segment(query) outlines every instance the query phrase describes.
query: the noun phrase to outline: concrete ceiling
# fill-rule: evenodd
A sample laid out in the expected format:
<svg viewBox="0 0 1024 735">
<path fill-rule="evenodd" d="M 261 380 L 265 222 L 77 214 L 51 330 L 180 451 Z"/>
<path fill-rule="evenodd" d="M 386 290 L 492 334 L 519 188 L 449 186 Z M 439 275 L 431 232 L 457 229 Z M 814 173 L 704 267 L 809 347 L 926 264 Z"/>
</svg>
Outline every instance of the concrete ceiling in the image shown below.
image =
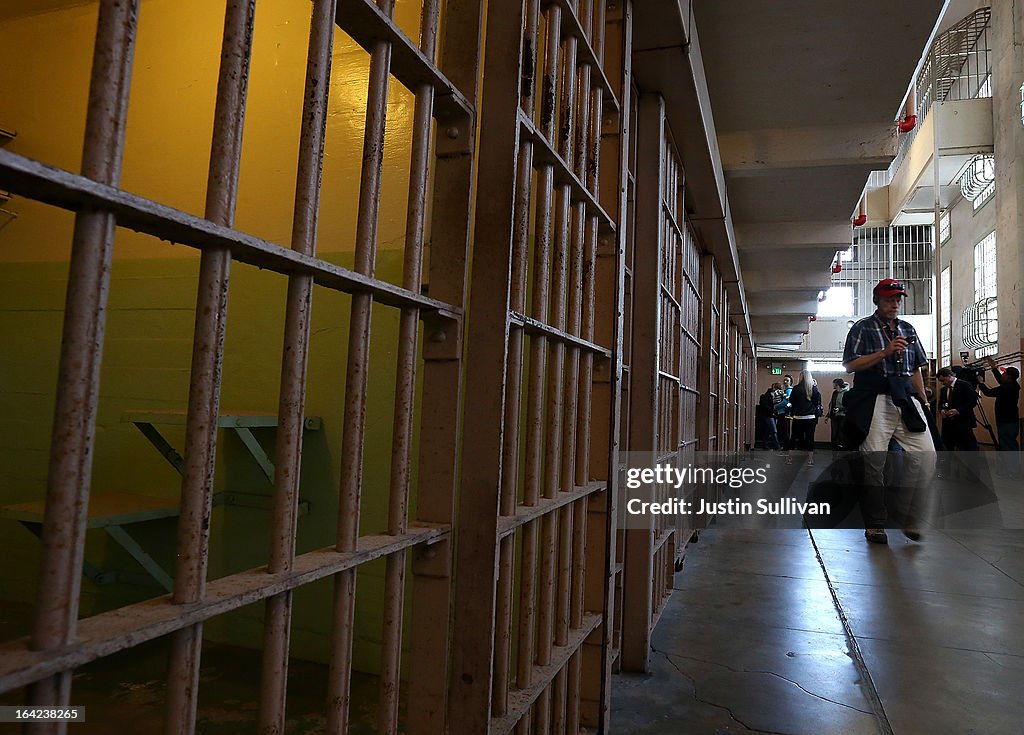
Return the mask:
<svg viewBox="0 0 1024 735">
<path fill-rule="evenodd" d="M 693 13 L 700 40 L 706 76 L 755 344 L 799 344 L 809 315 L 815 312 L 817 290 L 829 284 L 829 265 L 835 252 L 850 245 L 850 222 L 870 171 L 886 169 L 896 152 L 895 118 L 943 5 L 943 0 L 868 0 L 828 3 L 806 0 L 766 3 L 762 0 L 693 0 Z"/>
</svg>

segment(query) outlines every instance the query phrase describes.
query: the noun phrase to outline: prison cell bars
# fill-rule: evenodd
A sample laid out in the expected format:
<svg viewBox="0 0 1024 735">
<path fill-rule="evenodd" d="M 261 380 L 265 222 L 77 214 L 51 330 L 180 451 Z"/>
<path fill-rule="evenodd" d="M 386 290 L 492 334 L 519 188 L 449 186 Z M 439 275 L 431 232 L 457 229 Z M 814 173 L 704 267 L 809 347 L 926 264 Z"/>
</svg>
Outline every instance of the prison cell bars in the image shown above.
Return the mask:
<svg viewBox="0 0 1024 735">
<path fill-rule="evenodd" d="M 722 343 L 720 318 L 721 282 L 717 265 L 712 255 L 706 253 L 701 256 L 701 292 L 703 296 L 701 312 L 701 341 L 703 349 L 701 353 L 698 375 L 698 394 L 707 402 L 698 407 L 697 418 L 698 452 L 716 452 L 720 447 L 719 437 L 721 418 L 721 408 L 718 395 L 721 388 L 721 366 L 720 351 Z"/>
<path fill-rule="evenodd" d="M 682 336 L 681 409 L 681 430 L 679 452 L 679 462 L 685 464 L 694 460 L 697 447 L 697 413 L 702 404 L 697 388 L 700 358 L 702 348 L 700 322 L 702 299 L 700 288 L 701 267 L 701 256 L 691 224 L 685 220 L 685 207 L 680 208 L 680 239 L 682 254 L 682 285 L 680 291 L 680 299 L 683 313 L 681 327 Z M 672 551 L 673 570 L 681 563 L 683 550 L 693 533 L 699 529 L 688 516 L 684 516 L 679 519 L 674 540 L 675 546 Z M 700 489 L 694 488 L 694 502 Z"/>
<path fill-rule="evenodd" d="M 301 458 L 313 288 L 312 278 L 307 275 L 292 275 L 288 281 L 275 458 L 272 533 L 267 570 L 270 574 L 291 571 L 295 559 Z M 336 0 L 314 2 L 311 21 L 291 240 L 292 250 L 315 256 L 323 155 L 325 141 Z M 292 602 L 292 590 L 267 598 L 265 607 L 260 709 L 258 726 L 260 733 L 283 733 L 285 727 Z"/>
<path fill-rule="evenodd" d="M 685 176 L 676 144 L 666 118 L 661 136 L 662 162 L 666 169 L 660 201 L 664 237 L 662 247 L 666 268 L 661 286 L 662 327 L 671 352 L 662 363 L 659 388 L 665 413 L 662 421 L 664 436 L 659 452 L 665 457 L 681 461 L 689 448 L 683 433 L 688 433 L 685 410 L 693 393 L 685 386 L 695 378 L 687 359 L 692 351 L 692 344 L 684 326 L 692 300 L 693 257 L 697 251 L 689 232 L 684 206 Z M 656 525 L 653 566 L 655 577 L 652 589 L 650 629 L 654 628 L 670 595 L 673 574 L 687 536 L 683 536 L 682 516 L 659 516 Z M 669 499 L 668 488 L 663 488 L 659 501 Z"/>
<path fill-rule="evenodd" d="M 115 227 L 114 219 L 108 212 L 89 210 L 76 214 L 72 246 L 49 469 L 36 606 L 30 644 L 33 649 L 45 652 L 72 644 L 77 634 L 81 565 L 83 559 L 100 368 Z M 83 177 L 116 187 L 120 178 L 138 6 L 136 2 L 107 2 L 101 3 L 97 27 L 82 166 Z M 69 704 L 71 671 L 62 670 L 31 684 L 26 701 L 30 706 L 59 707 Z M 65 733 L 66 723 L 32 723 L 27 728 L 29 733 Z"/>
<path fill-rule="evenodd" d="M 638 166 L 640 170 L 637 238 L 640 243 L 635 277 L 638 285 L 633 318 L 633 358 L 630 374 L 630 448 L 636 452 L 647 448 L 660 462 L 692 456 L 696 441 L 694 415 L 697 404 L 696 385 L 699 347 L 699 253 L 683 207 L 684 174 L 660 97 L 655 93 L 642 94 L 638 122 L 639 138 Z M 625 599 L 622 667 L 627 670 L 646 671 L 649 663 L 650 637 L 670 592 L 674 572 L 691 529 L 685 524 L 661 516 L 644 528 L 626 530 L 622 593 Z M 652 500 L 663 501 L 669 497 L 667 486 L 654 488 Z M 646 403 L 637 403 L 636 395 L 646 396 Z M 657 332 L 657 341 L 649 336 Z"/>
<path fill-rule="evenodd" d="M 662 140 L 665 113 L 663 99 L 656 93 L 641 93 L 638 102 L 637 127 L 636 238 L 633 283 L 632 360 L 630 366 L 630 434 L 628 440 L 631 452 L 660 452 L 661 446 L 659 419 L 661 277 L 664 270 L 660 245 L 663 233 L 661 198 L 663 190 Z M 653 546 L 654 522 L 645 514 L 641 519 L 632 519 L 630 525 L 624 533 L 622 669 L 629 671 L 647 671 L 650 645 L 650 604 L 653 587 Z M 655 500 L 643 489 L 642 500 Z"/>
<path fill-rule="evenodd" d="M 544 7 L 490 8 L 487 38 L 494 39 L 485 69 L 473 282 L 466 389 L 482 402 L 466 416 L 466 435 L 459 523 L 450 727 L 459 731 L 562 730 L 578 722 L 576 690 L 592 678 L 600 690 L 590 698 L 600 702 L 606 695 L 602 676 L 588 677 L 579 655 L 583 640 L 602 624 L 603 593 L 593 605 L 593 589 L 606 587 L 607 573 L 593 574 L 580 556 L 586 548 L 588 560 L 601 560 L 608 514 L 601 512 L 600 543 L 591 546 L 588 519 L 595 495 L 606 495 L 608 451 L 595 451 L 589 440 L 591 417 L 588 353 L 607 363 L 612 352 L 593 343 L 594 262 L 599 233 L 614 233 L 614 223 L 599 203 L 597 166 L 602 109 L 618 109 L 602 68 L 604 4 L 557 2 Z M 513 689 L 511 639 L 497 624 L 518 630 Z M 521 387 L 524 348 L 530 341 L 526 385 Z M 510 600 L 517 583 L 519 606 Z M 486 630 L 479 630 L 480 620 L 493 621 Z M 476 630 L 459 620 L 474 621 Z"/>
<path fill-rule="evenodd" d="M 224 248 L 209 248 L 201 253 L 186 428 L 180 515 L 177 528 L 177 564 L 171 602 L 179 605 L 196 603 L 205 596 L 214 472 L 231 254 Z M 207 194 L 206 218 L 228 227 L 233 226 L 255 7 L 254 1 L 235 0 L 227 4 Z M 173 632 L 167 677 L 167 696 L 164 729 L 167 734 L 191 732 L 196 715 L 203 626 L 202 622 Z"/>
<path fill-rule="evenodd" d="M 605 150 L 617 153 L 614 177 L 609 175 L 602 185 L 602 197 L 614 194 L 619 200 L 620 220 L 623 224 L 620 237 L 613 247 L 604 247 L 599 254 L 598 267 L 605 280 L 613 273 L 619 273 L 617 293 L 604 296 L 600 303 L 603 319 L 597 321 L 600 328 L 606 330 L 610 342 L 621 347 L 621 357 L 617 370 L 595 386 L 607 385 L 610 393 L 618 395 L 617 426 L 609 425 L 609 438 L 617 450 L 617 468 L 621 471 L 624 452 L 631 451 L 631 382 L 633 359 L 632 325 L 634 310 L 634 293 L 633 280 L 636 233 L 637 129 L 639 92 L 630 74 L 628 46 L 623 43 L 609 43 L 609 49 L 626 48 L 625 59 L 621 84 L 625 84 L 625 92 L 621 94 L 626 122 L 622 129 L 623 142 L 617 147 L 608 146 Z M 607 667 L 609 674 L 620 671 L 623 642 L 625 593 L 624 584 L 625 528 L 615 525 L 608 613 L 612 618 L 608 635 Z M 609 34 L 618 40 L 631 40 L 631 7 L 626 3 L 609 26 Z M 622 308 L 615 314 L 615 300 L 610 296 L 617 296 Z M 619 138 L 617 132 L 604 135 L 609 138 Z"/>
<path fill-rule="evenodd" d="M 425 705 L 414 731 L 442 732 L 444 691 L 429 682 L 445 662 L 449 571 L 445 557 L 427 545 L 446 546 L 451 521 L 459 402 L 460 317 L 464 298 L 473 153 L 472 124 L 481 13 L 480 4 L 450 2 L 443 65 L 454 83 L 375 6 L 361 0 L 341 0 L 342 8 L 317 2 L 311 30 L 310 73 L 324 87 L 307 90 L 307 110 L 322 115 L 332 22 L 338 21 L 365 48 L 381 37 L 389 39 L 395 53 L 391 73 L 419 93 L 427 85 L 439 95 L 434 115 L 447 131 L 436 147 L 438 181 L 434 185 L 433 230 L 440 239 L 430 262 L 436 300 L 341 267 L 316 259 L 311 251 L 322 148 L 322 121 L 311 117 L 304 125 L 292 250 L 231 229 L 252 25 L 252 2 L 228 4 L 206 220 L 200 219 L 117 189 L 137 9 L 135 3 L 104 2 L 101 6 L 82 177 L 5 152 L 0 160 L 0 178 L 13 192 L 58 206 L 81 210 L 73 250 L 48 500 L 40 590 L 41 603 L 32 640 L 4 645 L 0 678 L 2 691 L 29 684 L 33 704 L 66 705 L 71 671 L 82 664 L 166 634 L 174 635 L 165 729 L 170 732 L 193 732 L 202 622 L 268 597 L 267 644 L 279 663 L 288 653 L 288 595 L 295 587 L 354 569 L 360 564 L 415 547 L 416 618 L 417 622 L 440 624 L 425 638 L 414 636 L 413 651 L 435 653 L 429 674 L 413 665 L 410 699 Z M 184 481 L 179 540 L 182 562 L 173 599 L 128 606 L 75 624 L 104 313 L 115 218 L 117 224 L 203 250 L 187 440 L 191 462 Z M 425 350 L 424 405 L 430 405 L 432 428 L 445 427 L 445 436 L 422 442 L 420 525 L 403 530 L 400 515 L 388 534 L 354 539 L 345 552 L 327 549 L 294 556 L 298 429 L 303 393 L 301 383 L 308 350 L 309 281 L 412 311 L 430 325 L 433 346 Z M 208 524 L 228 272 L 232 258 L 289 275 L 291 292 L 281 395 L 285 436 L 281 444 L 271 568 L 240 573 L 206 583 Z M 268 699 L 260 718 L 266 732 L 281 727 L 285 673 L 270 661 L 263 682 Z M 384 726 L 394 728 L 394 678 L 384 678 Z M 331 671 L 350 671 L 351 639 L 336 646 Z M 420 157 L 429 134 L 429 114 L 421 108 L 416 125 Z M 372 225 L 364 225 L 363 257 L 372 259 Z M 426 192 L 421 173 L 412 177 L 421 210 Z M 395 451 L 397 466 L 409 447 L 401 438 Z M 39 732 L 63 732 L 61 724 L 39 724 Z M 413 230 L 413 261 L 423 233 Z M 396 507 L 408 496 L 400 481 Z M 406 285 L 419 279 L 414 269 L 406 272 Z M 368 173 L 370 198 L 380 197 Z M 377 86 L 386 85 L 386 64 Z M 401 643 L 392 626 L 389 641 Z M 345 699 L 331 702 L 336 713 Z"/>
</svg>

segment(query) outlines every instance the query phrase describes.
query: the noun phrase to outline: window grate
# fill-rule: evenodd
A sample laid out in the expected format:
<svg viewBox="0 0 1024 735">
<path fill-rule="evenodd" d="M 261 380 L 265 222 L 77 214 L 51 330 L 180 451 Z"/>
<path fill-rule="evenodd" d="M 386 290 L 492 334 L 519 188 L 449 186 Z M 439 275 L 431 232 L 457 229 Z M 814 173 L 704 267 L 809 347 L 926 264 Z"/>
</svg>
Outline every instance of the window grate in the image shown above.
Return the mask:
<svg viewBox="0 0 1024 735">
<path fill-rule="evenodd" d="M 932 240 L 932 225 L 911 225 L 909 226 L 863 227 L 854 229 L 851 249 L 841 255 L 842 271 L 832 276 L 831 286 L 852 289 L 854 315 L 863 316 L 873 312 L 872 290 L 879 280 L 886 278 L 896 278 L 904 282 L 908 292 L 905 307 L 907 314 L 932 314 L 931 282 L 933 277 Z"/>
</svg>

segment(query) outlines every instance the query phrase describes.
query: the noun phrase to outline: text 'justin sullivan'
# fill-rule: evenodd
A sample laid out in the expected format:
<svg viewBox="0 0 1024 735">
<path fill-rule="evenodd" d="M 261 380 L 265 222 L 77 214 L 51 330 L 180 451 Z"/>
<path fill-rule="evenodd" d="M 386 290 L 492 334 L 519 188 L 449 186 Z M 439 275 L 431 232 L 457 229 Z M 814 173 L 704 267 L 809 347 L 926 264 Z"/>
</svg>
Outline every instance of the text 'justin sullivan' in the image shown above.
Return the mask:
<svg viewBox="0 0 1024 735">
<path fill-rule="evenodd" d="M 831 512 L 830 503 L 800 502 L 792 498 L 785 497 L 779 500 L 770 501 L 765 499 L 759 499 L 754 503 L 732 499 L 726 501 L 712 502 L 701 499 L 694 501 L 686 501 L 680 498 L 672 498 L 657 502 L 642 501 L 636 498 L 630 499 L 627 504 L 627 512 L 632 515 L 735 515 L 829 515 Z"/>
</svg>

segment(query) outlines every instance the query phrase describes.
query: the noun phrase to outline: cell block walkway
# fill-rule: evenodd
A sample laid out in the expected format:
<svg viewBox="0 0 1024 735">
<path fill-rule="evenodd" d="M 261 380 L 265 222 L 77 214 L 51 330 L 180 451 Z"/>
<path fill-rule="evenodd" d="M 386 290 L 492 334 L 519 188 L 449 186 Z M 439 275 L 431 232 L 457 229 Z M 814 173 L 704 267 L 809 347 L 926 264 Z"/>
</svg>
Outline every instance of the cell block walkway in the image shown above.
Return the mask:
<svg viewBox="0 0 1024 735">
<path fill-rule="evenodd" d="M 868 545 L 859 530 L 708 530 L 691 549 L 652 641 L 651 674 L 621 674 L 613 681 L 613 730 L 636 735 L 754 733 L 797 735 L 899 735 L 1018 734 L 1024 717 L 1024 635 L 1024 531 L 934 531 L 919 543 L 907 541 L 898 531 L 889 531 L 889 546 Z"/>
</svg>

